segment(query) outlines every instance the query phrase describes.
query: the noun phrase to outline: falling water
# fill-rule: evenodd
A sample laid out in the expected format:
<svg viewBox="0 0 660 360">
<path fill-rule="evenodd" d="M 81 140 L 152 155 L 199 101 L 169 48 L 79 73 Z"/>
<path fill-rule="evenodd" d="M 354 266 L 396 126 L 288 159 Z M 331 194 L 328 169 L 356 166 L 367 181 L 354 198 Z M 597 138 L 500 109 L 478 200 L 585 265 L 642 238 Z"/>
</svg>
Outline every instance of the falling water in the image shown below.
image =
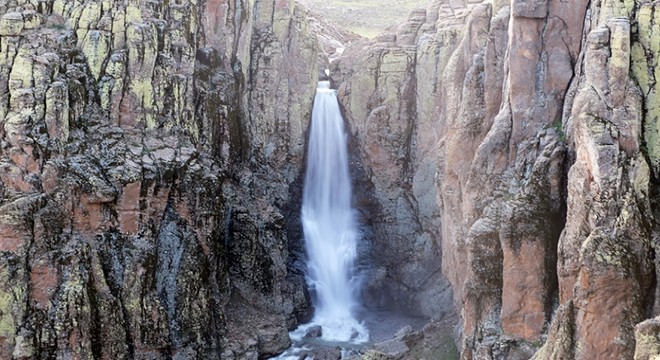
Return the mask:
<svg viewBox="0 0 660 360">
<path fill-rule="evenodd" d="M 368 340 L 368 333 L 365 327 L 354 318 L 353 311 L 356 305 L 357 279 L 354 275 L 354 264 L 358 237 L 354 210 L 351 205 L 352 192 L 349 174 L 346 136 L 335 90 L 330 89 L 329 81 L 319 82 L 314 104 L 309 145 L 302 211 L 302 220 L 308 256 L 308 282 L 315 295 L 315 316 L 311 324 L 321 325 L 323 334 L 322 339 L 330 341 L 361 343 Z"/>
</svg>

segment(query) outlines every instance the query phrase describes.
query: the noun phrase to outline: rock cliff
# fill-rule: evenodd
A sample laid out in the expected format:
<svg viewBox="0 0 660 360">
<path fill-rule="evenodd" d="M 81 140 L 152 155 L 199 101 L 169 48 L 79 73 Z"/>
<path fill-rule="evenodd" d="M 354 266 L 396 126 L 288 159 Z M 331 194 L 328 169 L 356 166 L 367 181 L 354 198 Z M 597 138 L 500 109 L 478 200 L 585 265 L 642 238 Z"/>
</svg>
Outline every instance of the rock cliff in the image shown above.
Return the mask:
<svg viewBox="0 0 660 360">
<path fill-rule="evenodd" d="M 364 301 L 367 307 L 393 306 L 417 315 L 438 318 L 457 310 L 460 318 L 460 347 L 462 359 L 654 359 L 660 354 L 659 215 L 660 137 L 658 1 L 438 0 L 429 8 L 413 11 L 405 22 L 369 42 L 335 29 L 289 0 L 219 0 L 162 2 L 141 0 L 0 0 L 0 359 L 255 359 L 277 354 L 291 344 L 286 331 L 312 314 L 305 285 L 299 214 L 306 136 L 319 70 L 331 56 L 331 77 L 337 88 L 349 128 L 356 199 L 363 226 Z M 417 333 L 427 349 L 433 337 Z M 341 41 L 353 41 L 341 54 Z"/>
<path fill-rule="evenodd" d="M 372 186 L 377 252 L 394 254 L 381 260 L 383 289 L 390 297 L 428 315 L 440 316 L 444 310 L 438 300 L 445 294 L 443 277 L 452 285 L 454 306 L 460 313 L 462 359 L 649 359 L 658 354 L 657 320 L 647 320 L 659 315 L 657 211 L 657 81 L 657 1 L 559 1 L 550 0 L 476 1 L 437 1 L 430 9 L 414 11 L 406 22 L 371 43 L 349 47 L 333 68 L 333 77 L 346 110 L 366 179 Z M 443 276 L 433 272 L 441 266 Z"/>
<path fill-rule="evenodd" d="M 158 359 L 245 359 L 279 353 L 289 345 L 287 330 L 310 314 L 301 266 L 295 263 L 302 253 L 296 215 L 307 125 L 317 80 L 318 44 L 294 1 L 227 1 L 223 0 L 162 2 L 144 1 L 11 1 L 0 1 L 0 358 Z"/>
</svg>

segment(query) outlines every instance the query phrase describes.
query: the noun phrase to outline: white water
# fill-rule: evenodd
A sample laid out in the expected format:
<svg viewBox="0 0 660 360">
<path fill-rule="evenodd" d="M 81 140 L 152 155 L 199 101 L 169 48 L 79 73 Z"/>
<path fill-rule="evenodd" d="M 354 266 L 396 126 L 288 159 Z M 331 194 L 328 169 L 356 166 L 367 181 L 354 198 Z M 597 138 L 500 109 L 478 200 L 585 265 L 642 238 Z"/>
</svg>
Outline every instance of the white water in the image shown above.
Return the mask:
<svg viewBox="0 0 660 360">
<path fill-rule="evenodd" d="M 353 311 L 357 305 L 356 296 L 358 288 L 358 279 L 354 275 L 354 263 L 357 253 L 356 249 L 358 238 L 356 225 L 355 212 L 351 205 L 352 194 L 351 181 L 349 174 L 346 136 L 335 89 L 331 90 L 329 82 L 323 81 L 319 83 L 314 103 L 307 162 L 302 211 L 302 220 L 308 258 L 308 283 L 315 296 L 315 315 L 312 323 L 301 327 L 292 336 L 301 335 L 311 326 L 319 324 L 322 328 L 322 339 L 327 341 L 360 343 L 368 341 L 368 332 L 365 326 L 354 318 Z"/>
</svg>

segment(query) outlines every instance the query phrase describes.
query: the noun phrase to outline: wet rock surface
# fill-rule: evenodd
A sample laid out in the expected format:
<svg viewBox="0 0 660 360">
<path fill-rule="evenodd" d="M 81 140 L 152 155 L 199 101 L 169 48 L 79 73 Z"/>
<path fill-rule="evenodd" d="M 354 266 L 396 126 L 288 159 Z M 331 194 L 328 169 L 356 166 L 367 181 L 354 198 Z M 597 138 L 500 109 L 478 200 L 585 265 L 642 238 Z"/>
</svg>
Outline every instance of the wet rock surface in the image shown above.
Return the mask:
<svg viewBox="0 0 660 360">
<path fill-rule="evenodd" d="M 321 326 L 314 326 L 307 330 L 307 331 L 305 335 L 305 338 L 317 338 L 321 337 L 323 333 L 322 328 Z"/>
<path fill-rule="evenodd" d="M 392 338 L 375 344 L 366 349 L 362 355 L 362 359 L 398 360 L 409 359 L 443 359 L 448 360 L 459 359 L 459 354 L 453 336 L 453 327 L 455 324 L 455 319 L 451 318 L 446 318 L 439 321 L 433 321 L 426 324 L 420 329 L 415 330 L 409 325 L 400 328 Z"/>
<path fill-rule="evenodd" d="M 317 349 L 312 351 L 306 352 L 300 355 L 300 359 L 306 359 L 310 358 L 322 360 L 338 360 L 342 359 L 342 353 L 340 347 L 331 347 L 333 348 Z"/>
</svg>

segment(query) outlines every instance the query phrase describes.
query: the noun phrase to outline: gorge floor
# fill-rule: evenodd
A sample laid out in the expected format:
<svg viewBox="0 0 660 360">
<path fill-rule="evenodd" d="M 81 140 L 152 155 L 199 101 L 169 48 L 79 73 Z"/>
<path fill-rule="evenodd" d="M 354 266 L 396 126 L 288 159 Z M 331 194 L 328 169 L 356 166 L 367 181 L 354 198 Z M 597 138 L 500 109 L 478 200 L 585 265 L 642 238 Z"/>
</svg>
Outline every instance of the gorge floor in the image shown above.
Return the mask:
<svg viewBox="0 0 660 360">
<path fill-rule="evenodd" d="M 307 327 L 303 325 L 292 333 L 293 345 L 288 351 L 270 360 L 306 360 L 312 358 L 316 360 L 356 360 L 360 359 L 399 360 L 417 360 L 421 359 L 434 360 L 459 360 L 459 352 L 454 339 L 458 319 L 453 315 L 449 315 L 436 320 L 413 316 L 387 309 L 368 309 L 357 312 L 357 318 L 361 320 L 370 333 L 369 341 L 361 344 L 355 344 L 344 342 L 331 342 L 316 338 L 304 337 Z"/>
</svg>

